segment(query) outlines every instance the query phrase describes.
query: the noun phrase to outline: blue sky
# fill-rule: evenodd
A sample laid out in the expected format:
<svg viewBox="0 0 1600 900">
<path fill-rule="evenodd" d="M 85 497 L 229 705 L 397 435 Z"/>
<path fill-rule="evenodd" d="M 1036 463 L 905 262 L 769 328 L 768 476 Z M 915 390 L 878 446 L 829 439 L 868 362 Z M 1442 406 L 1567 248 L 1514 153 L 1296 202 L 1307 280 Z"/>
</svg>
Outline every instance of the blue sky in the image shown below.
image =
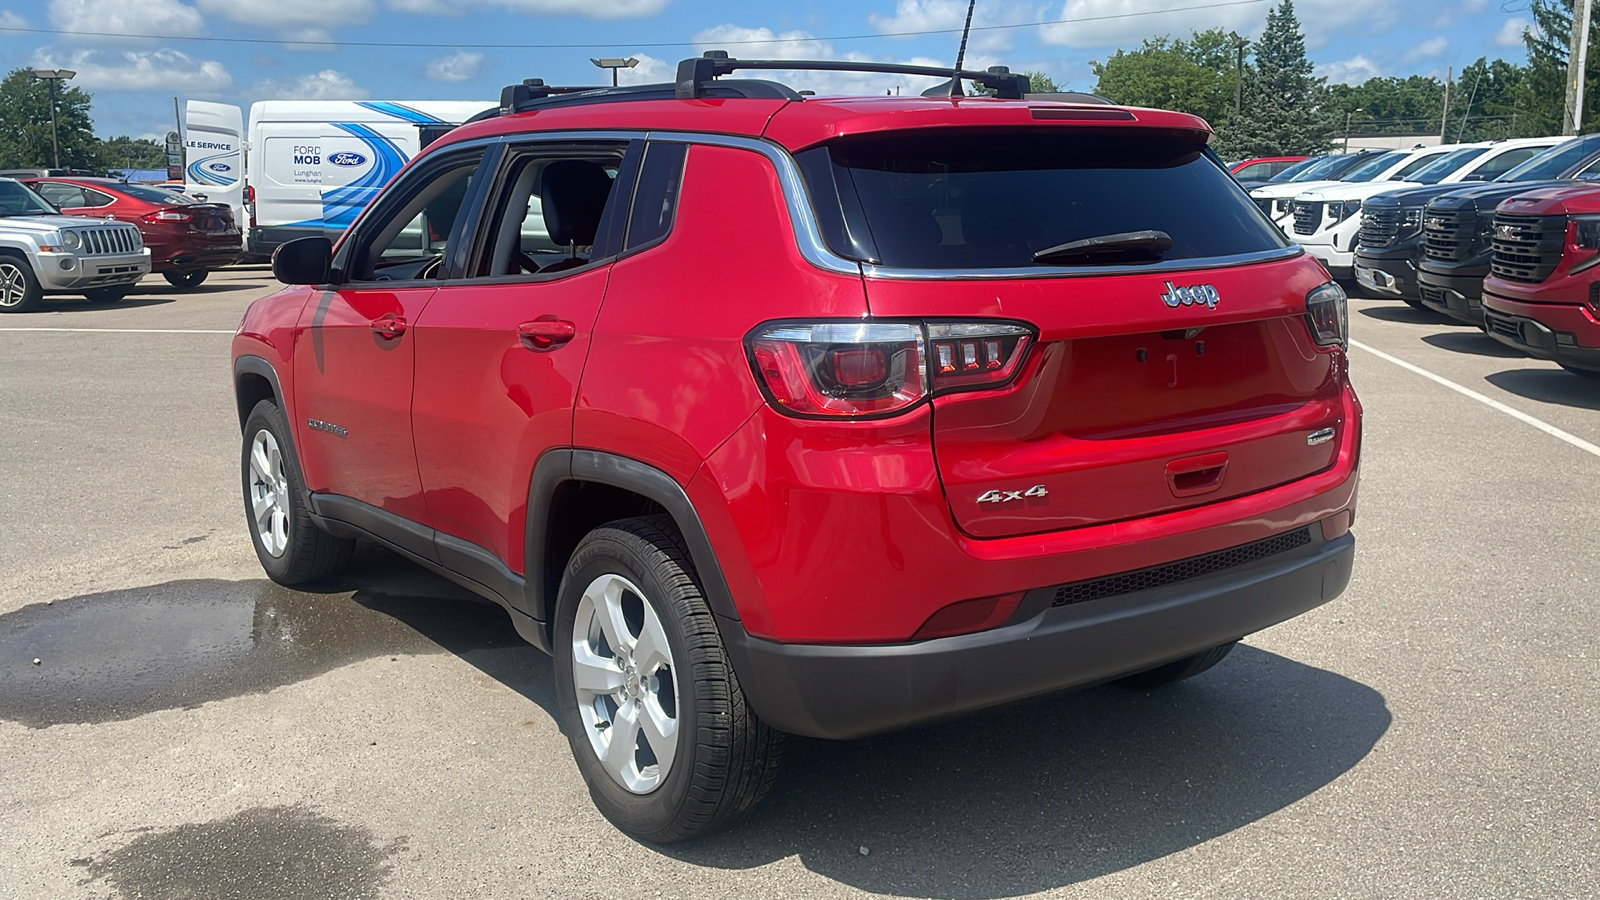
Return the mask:
<svg viewBox="0 0 1600 900">
<path fill-rule="evenodd" d="M 958 39 L 953 34 L 895 35 L 960 28 L 966 0 L 803 0 L 773 5 L 725 0 L 0 0 L 0 68 L 34 65 L 78 70 L 74 84 L 92 92 L 98 133 L 157 137 L 171 129 L 173 96 L 243 104 L 268 98 L 497 100 L 500 86 L 536 75 L 551 83 L 594 84 L 606 76 L 588 61 L 597 56 L 635 56 L 643 62 L 627 75 L 634 80 L 669 81 L 675 61 L 714 46 L 748 58 L 849 58 L 951 64 Z M 1358 82 L 1373 75 L 1443 74 L 1483 56 L 1525 59 L 1521 34 L 1530 21 L 1524 4 L 1512 0 L 1301 0 L 1296 5 L 1318 73 L 1339 81 Z M 1090 90 L 1094 82 L 1088 63 L 1151 37 L 1219 26 L 1255 36 L 1274 0 L 979 0 L 975 26 L 1002 26 L 1068 20 L 1066 24 L 976 30 L 967 55 L 969 68 L 998 64 L 1047 72 L 1073 89 Z M 808 74 L 787 79 L 792 86 L 828 93 L 920 89 L 926 82 L 893 77 Z M 328 46 L 329 40 L 418 46 Z M 530 44 L 595 46 L 529 48 Z"/>
</svg>

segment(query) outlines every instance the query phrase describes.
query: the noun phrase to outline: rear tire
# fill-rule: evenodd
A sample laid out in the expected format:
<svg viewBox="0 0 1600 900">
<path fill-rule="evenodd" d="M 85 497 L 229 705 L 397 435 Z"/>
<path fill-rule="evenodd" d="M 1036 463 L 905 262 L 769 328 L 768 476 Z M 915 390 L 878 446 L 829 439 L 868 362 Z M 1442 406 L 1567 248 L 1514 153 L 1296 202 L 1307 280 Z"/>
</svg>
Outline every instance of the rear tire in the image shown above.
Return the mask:
<svg viewBox="0 0 1600 900">
<path fill-rule="evenodd" d="M 285 418 L 273 400 L 262 400 L 255 405 L 245 423 L 241 465 L 244 504 L 253 545 L 267 577 L 284 586 L 297 586 L 330 578 L 346 566 L 354 550 L 355 540 L 334 537 L 318 528 L 309 515 L 309 500 Z"/>
<path fill-rule="evenodd" d="M 618 828 L 645 841 L 664 843 L 695 837 L 724 826 L 752 811 L 770 791 L 780 763 L 783 736 L 762 723 L 748 706 L 679 534 L 669 516 L 649 516 L 615 521 L 595 529 L 582 540 L 565 568 L 555 613 L 554 666 L 559 721 L 596 807 Z"/>
<path fill-rule="evenodd" d="M 91 303 L 102 304 L 110 304 L 122 301 L 133 290 L 133 285 L 119 285 L 86 289 L 83 294 Z"/>
<path fill-rule="evenodd" d="M 21 257 L 9 254 L 0 254 L 0 312 L 28 312 L 38 309 L 43 300 L 43 291 L 29 263 Z"/>
<path fill-rule="evenodd" d="M 1238 642 L 1232 641 L 1197 654 L 1119 679 L 1118 683 L 1135 688 L 1150 688 L 1163 686 L 1191 678 L 1204 672 L 1213 667 L 1228 655 Z"/>
<path fill-rule="evenodd" d="M 194 271 L 177 272 L 171 271 L 163 273 L 163 277 L 174 287 L 181 290 L 191 290 L 197 287 L 206 280 L 209 274 L 209 270 L 192 270 Z"/>
</svg>

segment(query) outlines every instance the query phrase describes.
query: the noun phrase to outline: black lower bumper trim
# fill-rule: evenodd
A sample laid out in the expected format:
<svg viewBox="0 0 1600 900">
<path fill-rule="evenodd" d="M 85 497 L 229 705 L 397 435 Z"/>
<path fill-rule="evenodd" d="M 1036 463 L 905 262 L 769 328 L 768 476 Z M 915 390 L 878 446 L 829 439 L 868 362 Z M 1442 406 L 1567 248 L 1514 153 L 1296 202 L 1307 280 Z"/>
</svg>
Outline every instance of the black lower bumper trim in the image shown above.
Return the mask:
<svg viewBox="0 0 1600 900">
<path fill-rule="evenodd" d="M 849 739 L 925 723 L 1043 694 L 1095 684 L 1209 649 L 1294 617 L 1339 595 L 1349 582 L 1354 551 L 1352 534 L 1325 542 L 1313 526 L 1304 545 L 1208 575 L 1129 593 L 1050 608 L 1024 622 L 974 634 L 895 645 L 817 645 L 783 644 L 749 636 L 737 623 L 722 620 L 724 637 L 742 687 L 757 715 L 778 730 L 811 737 Z"/>
<path fill-rule="evenodd" d="M 1447 317 L 1465 324 L 1482 325 L 1483 317 L 1481 275 L 1476 281 L 1469 277 L 1442 277 L 1425 272 L 1419 278 L 1419 299 L 1424 306 Z"/>
<path fill-rule="evenodd" d="M 1357 254 L 1354 265 L 1356 280 L 1364 286 L 1388 296 L 1415 300 L 1419 297 L 1416 267 L 1410 258 L 1394 258 Z M 1361 269 L 1369 270 L 1365 277 Z"/>
<path fill-rule="evenodd" d="M 1575 342 L 1571 344 L 1564 343 L 1555 331 L 1538 321 L 1530 318 L 1510 315 L 1486 308 L 1484 314 L 1486 332 L 1495 340 L 1521 351 L 1534 358 L 1552 361 L 1575 368 L 1600 371 L 1600 348 L 1576 347 L 1574 335 L 1567 334 L 1562 335 Z"/>
</svg>

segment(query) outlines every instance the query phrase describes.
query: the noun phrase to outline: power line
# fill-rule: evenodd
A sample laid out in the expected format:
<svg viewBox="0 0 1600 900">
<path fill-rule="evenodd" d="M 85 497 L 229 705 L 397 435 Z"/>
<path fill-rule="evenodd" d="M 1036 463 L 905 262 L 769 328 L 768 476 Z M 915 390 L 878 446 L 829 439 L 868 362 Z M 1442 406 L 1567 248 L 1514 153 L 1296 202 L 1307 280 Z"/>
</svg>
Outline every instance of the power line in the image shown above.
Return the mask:
<svg viewBox="0 0 1600 900">
<path fill-rule="evenodd" d="M 478 43 L 447 44 L 438 42 L 398 42 L 192 36 L 89 31 L 0 26 L 0 32 L 62 36 L 244 44 L 280 44 L 306 46 L 440 49 L 444 47 L 467 47 L 474 49 L 550 50 L 559 49 L 592 50 L 625 46 L 638 49 L 688 47 L 711 43 L 721 46 L 733 46 L 787 43 L 812 43 L 959 34 L 962 29 L 956 28 L 797 38 L 726 40 L 710 42 L 690 41 L 665 42 L 547 43 L 515 44 Z M 1055 20 L 980 26 L 973 26 L 972 31 L 993 31 L 1077 24 L 1262 4 L 1269 0 L 1228 0 L 1181 7 Z"/>
</svg>

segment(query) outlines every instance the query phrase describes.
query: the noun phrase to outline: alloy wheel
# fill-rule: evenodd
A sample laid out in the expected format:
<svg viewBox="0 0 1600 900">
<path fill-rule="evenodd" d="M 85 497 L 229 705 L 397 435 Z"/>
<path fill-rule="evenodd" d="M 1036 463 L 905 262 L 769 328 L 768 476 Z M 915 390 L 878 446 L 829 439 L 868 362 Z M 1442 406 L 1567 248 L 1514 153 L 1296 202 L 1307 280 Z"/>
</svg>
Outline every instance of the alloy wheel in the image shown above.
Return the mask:
<svg viewBox="0 0 1600 900">
<path fill-rule="evenodd" d="M 264 549 L 274 558 L 281 557 L 287 548 L 289 540 L 290 516 L 287 479 L 284 473 L 283 457 L 278 443 L 270 431 L 262 429 L 253 438 L 249 462 L 251 511 L 259 538 Z"/>
<path fill-rule="evenodd" d="M 648 794 L 660 786 L 669 774 L 676 754 L 679 728 L 676 671 L 668 638 L 660 619 L 640 589 L 618 574 L 603 574 L 588 585 L 578 604 L 573 632 L 573 681 L 581 724 L 602 767 L 620 786 L 635 794 Z"/>
<path fill-rule="evenodd" d="M 20 305 L 26 296 L 27 284 L 25 277 L 19 266 L 11 262 L 0 262 L 0 307 L 14 307 Z"/>
</svg>

